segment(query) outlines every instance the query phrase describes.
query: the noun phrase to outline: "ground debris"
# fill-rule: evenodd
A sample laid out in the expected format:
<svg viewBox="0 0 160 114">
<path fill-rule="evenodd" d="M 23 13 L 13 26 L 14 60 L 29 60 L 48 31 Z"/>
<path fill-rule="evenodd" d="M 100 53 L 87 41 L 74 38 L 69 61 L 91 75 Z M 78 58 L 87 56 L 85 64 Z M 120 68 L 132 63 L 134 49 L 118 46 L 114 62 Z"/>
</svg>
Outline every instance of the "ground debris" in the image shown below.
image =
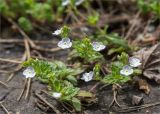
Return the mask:
<svg viewBox="0 0 160 114">
<path fill-rule="evenodd" d="M 132 104 L 134 105 L 138 105 L 142 103 L 143 101 L 143 97 L 138 97 L 140 96 L 133 95 L 132 98 Z"/>
<path fill-rule="evenodd" d="M 139 85 L 139 89 L 142 90 L 147 94 L 151 93 L 150 92 L 150 88 L 148 83 L 147 82 L 147 81 L 141 79 L 138 81 Z"/>
<path fill-rule="evenodd" d="M 142 65 L 143 72 L 143 76 L 147 77 L 147 78 L 155 80 L 159 85 L 160 83 L 160 43 L 157 44 L 152 47 L 147 49 L 148 48 L 144 48 L 139 51 L 136 53 L 134 54 L 141 58 L 143 64 Z"/>
</svg>

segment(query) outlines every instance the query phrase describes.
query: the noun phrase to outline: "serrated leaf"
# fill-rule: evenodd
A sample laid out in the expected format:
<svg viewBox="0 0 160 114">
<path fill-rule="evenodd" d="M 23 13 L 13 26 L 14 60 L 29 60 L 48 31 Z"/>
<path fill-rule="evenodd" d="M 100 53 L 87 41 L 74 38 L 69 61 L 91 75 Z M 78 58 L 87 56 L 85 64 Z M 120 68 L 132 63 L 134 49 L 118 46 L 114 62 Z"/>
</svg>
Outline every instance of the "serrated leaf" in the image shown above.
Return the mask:
<svg viewBox="0 0 160 114">
<path fill-rule="evenodd" d="M 76 85 L 77 83 L 77 79 L 73 76 L 70 75 L 65 78 L 73 84 Z"/>
<path fill-rule="evenodd" d="M 80 100 L 74 97 L 72 99 L 72 103 L 74 107 L 76 110 L 77 111 L 81 111 L 81 104 Z"/>
</svg>

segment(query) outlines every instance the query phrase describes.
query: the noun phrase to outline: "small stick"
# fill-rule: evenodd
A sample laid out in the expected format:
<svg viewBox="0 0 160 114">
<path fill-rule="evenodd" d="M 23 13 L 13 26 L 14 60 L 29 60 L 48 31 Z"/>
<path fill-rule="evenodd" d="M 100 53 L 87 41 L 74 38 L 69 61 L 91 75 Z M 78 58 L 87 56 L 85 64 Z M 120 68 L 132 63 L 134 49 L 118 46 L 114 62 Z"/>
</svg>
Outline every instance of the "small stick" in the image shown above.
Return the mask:
<svg viewBox="0 0 160 114">
<path fill-rule="evenodd" d="M 64 103 L 60 101 L 60 102 L 64 108 L 70 112 L 70 113 L 74 112 L 72 111 L 66 107 Z M 56 100 L 55 98 L 46 91 L 45 90 L 41 90 L 42 92 L 51 97 L 55 99 Z M 68 104 L 66 105 L 68 105 L 73 108 L 73 107 Z"/>
<path fill-rule="evenodd" d="M 25 97 L 26 100 L 28 98 L 31 86 L 31 78 L 28 79 L 26 94 Z"/>
<path fill-rule="evenodd" d="M 65 104 L 63 102 L 60 102 L 63 107 L 72 114 L 74 111 L 73 109 L 73 111 L 69 109 L 70 108 L 66 107 L 71 105 L 66 104 L 68 106 L 65 106 Z M 73 108 L 73 107 L 72 106 L 72 108 Z"/>
<path fill-rule="evenodd" d="M 4 70 L 0 70 L 0 73 L 10 73 L 8 71 Z"/>
<path fill-rule="evenodd" d="M 0 58 L 0 61 L 7 62 L 15 63 L 20 64 L 23 62 L 15 60 L 8 59 Z"/>
<path fill-rule="evenodd" d="M 99 82 L 97 82 L 89 91 L 89 92 L 93 92 L 96 87 L 101 83 Z"/>
<path fill-rule="evenodd" d="M 27 39 L 24 39 L 25 49 L 26 49 L 27 59 L 30 59 L 31 56 L 30 51 L 29 43 Z M 31 79 L 30 77 L 27 81 L 27 86 L 26 90 L 27 88 L 26 92 L 25 99 L 27 99 L 29 95 L 29 93 L 31 86 Z"/>
<path fill-rule="evenodd" d="M 25 40 L 17 39 L 0 39 L 0 43 L 23 43 L 24 41 Z M 57 44 L 57 42 L 53 41 L 45 41 L 47 40 L 42 41 L 36 40 L 31 40 L 35 43 L 40 44 Z"/>
<path fill-rule="evenodd" d="M 14 73 L 11 73 L 7 80 L 5 81 L 8 82 L 14 77 Z"/>
<path fill-rule="evenodd" d="M 7 114 L 11 114 L 7 109 L 1 102 L 0 104 L 2 108 L 6 113 Z"/>
<path fill-rule="evenodd" d="M 8 85 L 5 83 L 1 81 L 0 80 L 0 84 L 7 88 L 8 88 Z"/>
<path fill-rule="evenodd" d="M 23 90 L 21 92 L 18 98 L 17 97 L 17 101 L 19 101 L 24 93 L 26 87 L 27 81 L 27 79 L 25 79 Z"/>
<path fill-rule="evenodd" d="M 51 108 L 52 108 L 55 113 L 58 114 L 63 114 L 58 110 L 56 110 L 58 109 L 51 104 L 45 99 L 40 95 L 37 93 L 35 93 L 36 97 L 37 97 Z"/>
<path fill-rule="evenodd" d="M 114 105 L 115 102 L 118 106 L 118 107 L 122 107 L 121 106 L 118 102 L 116 96 L 117 98 L 117 88 L 120 86 L 118 85 L 114 85 L 112 86 L 113 94 L 113 99 L 110 105 L 109 104 L 109 108 Z"/>
<path fill-rule="evenodd" d="M 128 39 L 128 38 L 130 35 L 132 31 L 135 27 L 136 25 L 136 21 L 134 22 L 133 23 L 127 33 L 124 39 Z M 142 11 L 138 11 L 135 17 L 135 20 L 138 18 L 141 12 Z"/>
<path fill-rule="evenodd" d="M 46 49 L 39 46 L 36 46 L 36 45 L 24 31 L 19 27 L 17 23 L 12 20 L 11 18 L 7 18 L 9 22 L 17 27 L 17 28 L 24 38 L 25 39 L 26 39 L 32 48 L 36 50 L 42 51 L 55 52 L 63 49 L 60 48 L 59 47 L 50 49 L 46 48 Z"/>
<path fill-rule="evenodd" d="M 99 92 L 100 91 L 106 87 L 110 86 L 110 84 L 105 85 L 107 84 L 104 85 L 99 88 Z"/>
<path fill-rule="evenodd" d="M 140 106 L 130 107 L 124 108 L 120 110 L 116 110 L 119 112 L 128 112 L 142 109 L 154 106 L 159 105 L 160 105 L 160 102 L 155 102 L 157 103 L 145 104 Z"/>
</svg>

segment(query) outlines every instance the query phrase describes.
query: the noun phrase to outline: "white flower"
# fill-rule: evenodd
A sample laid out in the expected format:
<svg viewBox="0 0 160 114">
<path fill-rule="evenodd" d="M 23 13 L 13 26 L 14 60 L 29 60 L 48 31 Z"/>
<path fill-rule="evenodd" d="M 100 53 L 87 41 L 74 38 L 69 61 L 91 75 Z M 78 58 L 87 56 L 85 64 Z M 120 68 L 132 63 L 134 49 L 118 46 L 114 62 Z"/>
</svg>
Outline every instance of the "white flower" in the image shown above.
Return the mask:
<svg viewBox="0 0 160 114">
<path fill-rule="evenodd" d="M 62 6 L 67 6 L 70 2 L 70 0 L 62 0 Z"/>
<path fill-rule="evenodd" d="M 94 72 L 92 71 L 88 72 L 90 73 L 85 73 L 83 74 L 81 79 L 85 81 L 86 82 L 88 82 L 92 80 L 93 78 Z"/>
<path fill-rule="evenodd" d="M 76 1 L 75 4 L 77 6 L 84 2 L 84 0 L 74 0 Z"/>
<path fill-rule="evenodd" d="M 129 65 L 132 67 L 137 67 L 141 65 L 140 59 L 139 59 L 135 57 L 130 57 L 129 60 Z"/>
<path fill-rule="evenodd" d="M 62 29 L 62 28 L 55 31 L 53 31 L 55 32 L 51 34 L 56 35 L 57 35 L 61 34 L 62 30 Z"/>
<path fill-rule="evenodd" d="M 69 38 L 63 38 L 62 40 L 58 42 L 58 47 L 63 48 L 61 49 L 66 49 L 71 47 L 72 45 L 72 43 Z"/>
<path fill-rule="evenodd" d="M 92 44 L 93 50 L 97 51 L 101 51 L 101 50 L 105 49 L 106 46 L 101 43 L 103 42 L 93 42 Z"/>
<path fill-rule="evenodd" d="M 121 71 L 120 69 L 120 74 L 126 76 L 128 76 L 132 74 L 133 72 L 133 71 L 132 67 L 131 67 L 127 65 L 123 67 Z"/>
<path fill-rule="evenodd" d="M 23 75 L 27 78 L 33 78 L 36 74 L 36 73 L 33 67 L 28 67 L 23 71 Z"/>
<path fill-rule="evenodd" d="M 57 92 L 53 92 L 52 96 L 57 99 L 61 97 L 62 94 Z"/>
</svg>

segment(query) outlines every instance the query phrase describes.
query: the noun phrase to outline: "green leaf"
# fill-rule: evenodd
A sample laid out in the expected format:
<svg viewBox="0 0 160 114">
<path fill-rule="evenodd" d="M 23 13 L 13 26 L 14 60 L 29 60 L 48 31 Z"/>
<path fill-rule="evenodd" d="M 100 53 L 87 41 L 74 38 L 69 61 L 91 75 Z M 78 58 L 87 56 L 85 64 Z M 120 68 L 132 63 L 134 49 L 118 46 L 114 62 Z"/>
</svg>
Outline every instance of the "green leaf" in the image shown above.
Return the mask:
<svg viewBox="0 0 160 114">
<path fill-rule="evenodd" d="M 24 17 L 20 17 L 18 20 L 19 25 L 21 26 L 23 30 L 28 32 L 32 30 L 33 28 L 31 23 L 29 19 L 28 21 L 28 19 Z"/>
<path fill-rule="evenodd" d="M 108 34 L 106 37 L 108 38 L 105 40 L 108 40 L 108 42 L 114 44 L 115 46 L 118 45 L 116 46 L 121 46 L 127 49 L 129 49 L 128 45 L 126 40 L 122 39 L 122 38 L 115 34 Z"/>
<path fill-rule="evenodd" d="M 69 27 L 65 25 L 65 26 L 62 27 L 62 31 L 61 36 L 62 38 L 66 38 L 69 37 L 70 32 L 70 28 Z"/>
<path fill-rule="evenodd" d="M 25 67 L 29 67 L 29 66 L 33 67 L 36 73 L 36 77 L 42 81 L 46 83 L 50 82 L 51 84 L 51 81 L 54 81 L 54 79 L 57 79 L 62 81 L 63 83 L 63 80 L 66 80 L 70 81 L 75 84 L 76 83 L 76 79 L 74 79 L 70 77 L 68 77 L 69 76 L 73 76 L 78 74 L 76 73 L 80 73 L 79 70 L 75 69 L 67 68 L 65 64 L 63 62 L 57 61 L 50 62 L 42 60 L 34 59 L 29 59 L 29 60 L 24 62 L 23 65 Z M 69 78 L 67 80 L 67 77 Z"/>
<path fill-rule="evenodd" d="M 73 49 L 74 48 L 76 53 L 82 58 L 86 60 L 87 62 L 94 61 L 98 61 L 103 60 L 103 55 L 101 53 L 94 51 L 92 46 L 91 43 L 90 39 L 86 38 L 83 38 L 85 39 L 75 41 L 73 45 Z"/>
<path fill-rule="evenodd" d="M 72 103 L 74 107 L 76 110 L 77 111 L 81 111 L 81 104 L 80 100 L 74 97 L 72 99 Z"/>
<path fill-rule="evenodd" d="M 89 15 L 87 20 L 89 24 L 94 26 L 95 25 L 96 25 L 99 20 L 99 14 L 96 12 L 95 11 L 93 15 Z"/>
<path fill-rule="evenodd" d="M 95 76 L 94 77 L 95 80 L 101 80 L 102 78 L 100 75 L 101 65 L 102 64 L 98 63 L 94 66 L 93 71 Z"/>
<path fill-rule="evenodd" d="M 109 49 L 108 54 L 109 55 L 111 55 L 115 53 L 120 53 L 126 50 L 126 49 L 122 47 L 117 47 L 119 48 L 113 48 Z"/>
<path fill-rule="evenodd" d="M 73 76 L 70 75 L 65 78 L 73 84 L 76 85 L 77 83 L 77 79 Z"/>
<path fill-rule="evenodd" d="M 123 52 L 122 51 L 121 55 L 118 55 L 118 60 L 124 64 L 125 65 L 129 64 L 128 63 L 128 59 L 129 57 L 127 53 Z"/>
</svg>

